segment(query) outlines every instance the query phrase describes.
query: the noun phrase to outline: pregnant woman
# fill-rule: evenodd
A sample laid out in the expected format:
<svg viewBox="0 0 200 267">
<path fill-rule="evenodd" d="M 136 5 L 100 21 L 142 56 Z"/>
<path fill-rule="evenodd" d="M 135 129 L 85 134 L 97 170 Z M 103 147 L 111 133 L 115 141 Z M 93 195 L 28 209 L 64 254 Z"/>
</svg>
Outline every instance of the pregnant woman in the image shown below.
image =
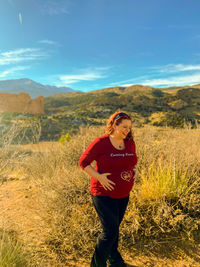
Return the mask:
<svg viewBox="0 0 200 267">
<path fill-rule="evenodd" d="M 91 195 L 94 206 L 102 225 L 102 231 L 98 238 L 90 266 L 93 267 L 106 267 L 108 262 L 110 267 L 125 267 L 126 265 L 118 250 L 119 227 L 124 215 L 129 199 L 129 195 L 134 183 L 137 174 L 137 170 L 136 166 L 137 162 L 137 158 L 135 148 L 135 143 L 133 139 L 131 127 L 132 125 L 131 118 L 127 113 L 121 112 L 116 112 L 110 116 L 107 123 L 106 134 L 97 138 L 90 144 L 82 155 L 79 161 L 79 166 L 87 173 L 91 176 Z M 90 165 L 95 160 L 96 167 L 94 168 Z"/>
</svg>

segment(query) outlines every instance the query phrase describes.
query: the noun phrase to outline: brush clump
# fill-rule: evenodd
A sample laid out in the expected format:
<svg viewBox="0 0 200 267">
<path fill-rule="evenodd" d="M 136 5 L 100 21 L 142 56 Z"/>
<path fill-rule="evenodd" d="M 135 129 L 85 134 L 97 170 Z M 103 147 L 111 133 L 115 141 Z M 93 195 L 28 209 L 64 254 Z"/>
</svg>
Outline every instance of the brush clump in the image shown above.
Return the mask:
<svg viewBox="0 0 200 267">
<path fill-rule="evenodd" d="M 121 227 L 121 234 L 120 238 L 121 248 L 125 253 L 131 252 L 136 244 L 144 244 L 164 242 L 168 242 L 175 240 L 189 240 L 194 242 L 198 239 L 200 228 L 200 152 L 198 148 L 200 147 L 200 129 L 181 129 L 159 128 L 147 126 L 143 128 L 135 128 L 134 133 L 138 158 L 139 177 L 131 193 L 127 212 Z M 89 127 L 81 129 L 79 134 L 73 136 L 63 145 L 57 143 L 55 147 L 45 152 L 33 153 L 23 166 L 40 191 L 38 199 L 40 208 L 39 213 L 44 223 L 46 231 L 43 240 L 47 248 L 55 253 L 61 262 L 71 255 L 76 258 L 80 257 L 89 257 L 92 253 L 97 236 L 100 230 L 100 225 L 93 207 L 89 191 L 90 183 L 89 177 L 78 167 L 78 161 L 80 156 L 90 142 L 104 133 L 104 127 Z"/>
</svg>

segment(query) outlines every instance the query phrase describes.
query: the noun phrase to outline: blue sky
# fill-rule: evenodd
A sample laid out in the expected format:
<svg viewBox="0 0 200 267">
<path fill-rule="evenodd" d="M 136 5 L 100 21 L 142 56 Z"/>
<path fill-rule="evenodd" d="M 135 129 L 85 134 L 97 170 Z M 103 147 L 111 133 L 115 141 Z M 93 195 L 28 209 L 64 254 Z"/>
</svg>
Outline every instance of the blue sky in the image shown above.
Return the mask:
<svg viewBox="0 0 200 267">
<path fill-rule="evenodd" d="M 200 0 L 194 0 L 0 0 L 0 80 L 27 78 L 45 84 L 70 87 L 76 90 L 88 91 L 113 86 L 127 86 L 133 84 L 141 84 L 156 87 L 178 86 L 200 84 Z"/>
</svg>

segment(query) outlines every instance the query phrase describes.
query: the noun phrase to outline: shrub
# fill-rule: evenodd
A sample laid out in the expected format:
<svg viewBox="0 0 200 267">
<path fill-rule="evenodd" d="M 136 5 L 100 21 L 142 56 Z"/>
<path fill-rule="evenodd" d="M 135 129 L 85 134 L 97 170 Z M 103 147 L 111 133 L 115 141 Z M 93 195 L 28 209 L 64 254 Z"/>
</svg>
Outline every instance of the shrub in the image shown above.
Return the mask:
<svg viewBox="0 0 200 267">
<path fill-rule="evenodd" d="M 65 133 L 67 134 L 61 136 L 59 140 L 59 142 L 63 145 L 67 142 L 71 141 L 70 140 L 70 136 L 69 133 Z"/>
<path fill-rule="evenodd" d="M 121 227 L 121 247 L 125 252 L 131 251 L 135 242 L 149 242 L 161 240 L 165 242 L 175 238 L 190 240 L 197 238 L 200 227 L 200 197 L 200 149 L 199 130 L 146 127 L 134 129 L 138 158 L 138 165 L 140 176 L 133 189 L 127 211 Z M 40 214 L 48 234 L 45 237 L 45 242 L 49 250 L 57 254 L 58 260 L 65 262 L 67 255 L 87 257 L 91 254 L 98 234 L 100 230 L 100 224 L 91 202 L 89 191 L 89 177 L 77 167 L 80 156 L 87 146 L 96 137 L 102 135 L 104 131 L 104 127 L 92 128 L 80 128 L 80 133 L 61 146 L 53 153 L 40 153 L 40 159 L 31 154 L 29 168 L 24 164 L 24 170 L 31 174 L 40 190 L 38 200 L 40 204 Z"/>
<path fill-rule="evenodd" d="M 0 230 L 0 266 L 7 266 L 12 267 L 10 266 L 21 267 L 28 266 L 27 263 L 26 259 L 27 257 L 24 252 L 22 246 L 17 240 L 14 232 L 7 232 L 4 230 Z"/>
</svg>

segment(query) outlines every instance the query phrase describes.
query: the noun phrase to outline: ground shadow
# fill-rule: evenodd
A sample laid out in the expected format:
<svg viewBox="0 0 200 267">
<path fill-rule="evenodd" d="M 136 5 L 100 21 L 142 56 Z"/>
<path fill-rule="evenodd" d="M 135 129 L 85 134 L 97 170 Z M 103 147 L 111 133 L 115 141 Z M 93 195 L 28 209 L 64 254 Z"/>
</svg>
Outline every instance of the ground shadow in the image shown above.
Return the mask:
<svg viewBox="0 0 200 267">
<path fill-rule="evenodd" d="M 193 259 L 198 263 L 200 263 L 200 240 L 196 240 L 196 242 L 188 240 L 181 240 L 177 238 L 175 238 L 171 240 L 162 240 L 158 241 L 158 240 L 151 241 L 147 243 L 139 242 L 138 243 L 134 245 L 135 253 L 136 255 L 142 253 L 146 256 L 148 257 L 152 257 L 161 258 L 159 259 L 167 258 L 172 260 L 176 260 L 181 258 L 182 257 L 187 256 Z"/>
</svg>

